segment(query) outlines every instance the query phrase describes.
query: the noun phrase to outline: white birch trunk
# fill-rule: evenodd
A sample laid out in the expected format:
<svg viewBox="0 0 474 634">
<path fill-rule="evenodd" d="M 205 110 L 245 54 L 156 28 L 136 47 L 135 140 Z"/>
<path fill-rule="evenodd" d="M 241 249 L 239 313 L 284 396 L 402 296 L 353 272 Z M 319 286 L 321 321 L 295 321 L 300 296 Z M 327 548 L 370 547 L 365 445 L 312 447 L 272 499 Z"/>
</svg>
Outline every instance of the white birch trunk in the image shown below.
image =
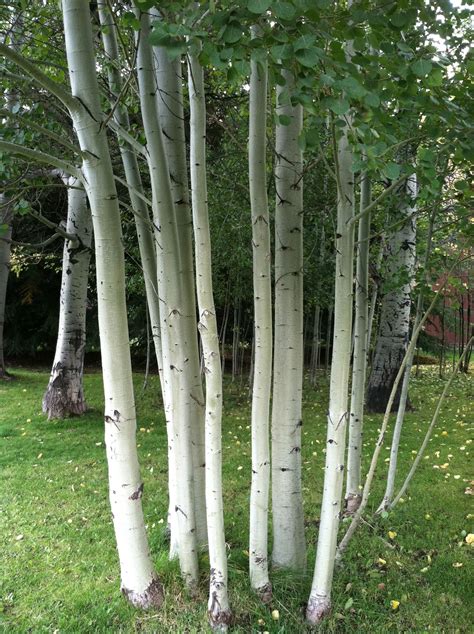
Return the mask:
<svg viewBox="0 0 474 634">
<path fill-rule="evenodd" d="M 82 183 L 74 177 L 63 176 L 63 180 L 68 189 L 68 207 L 66 232 L 77 237 L 74 242 L 66 240 L 64 244 L 60 298 L 60 310 L 57 345 L 49 383 L 42 402 L 43 412 L 48 413 L 48 420 L 65 418 L 70 415 L 81 415 L 87 410 L 83 387 L 83 373 L 86 338 L 86 314 L 89 265 L 91 256 L 92 224 L 91 213 L 87 206 L 87 198 Z"/>
<path fill-rule="evenodd" d="M 294 569 L 301 572 L 305 569 L 306 557 L 301 482 L 301 437 L 302 415 L 303 343 L 303 206 L 302 153 L 297 142 L 302 128 L 303 113 L 301 106 L 277 105 L 277 114 L 289 116 L 292 120 L 289 125 L 276 125 L 276 163 L 275 170 L 276 192 L 275 229 L 275 330 L 272 418 L 272 461 L 273 563 L 277 567 Z M 290 88 L 293 82 L 291 73 L 283 71 L 286 81 L 285 89 Z M 277 99 L 283 92 L 283 88 L 277 86 Z"/>
<path fill-rule="evenodd" d="M 228 602 L 227 577 L 227 560 L 224 527 L 222 488 L 222 454 L 221 439 L 222 401 L 222 377 L 217 323 L 213 295 L 211 260 L 211 248 L 207 201 L 206 141 L 206 113 L 203 70 L 199 63 L 197 56 L 189 55 L 188 78 L 190 105 L 190 165 L 193 217 L 196 258 L 196 281 L 199 316 L 199 328 L 203 348 L 206 389 L 205 422 L 206 493 L 207 525 L 209 541 L 210 585 L 208 608 L 208 616 L 211 627 L 221 630 L 227 630 L 231 615 Z"/>
<path fill-rule="evenodd" d="M 399 208 L 406 220 L 403 226 L 392 234 L 387 245 L 388 268 L 386 280 L 389 284 L 397 284 L 397 278 L 401 277 L 403 283 L 398 283 L 398 287 L 386 293 L 382 300 L 379 334 L 377 340 L 373 365 L 368 385 L 366 404 L 367 410 L 374 412 L 384 412 L 386 407 L 393 383 L 408 345 L 412 282 L 415 263 L 415 230 L 414 209 L 411 202 L 416 196 L 416 180 L 413 176 L 408 179 Z M 394 407 L 398 407 L 400 392 L 398 392 L 394 402 Z"/>
<path fill-rule="evenodd" d="M 306 614 L 308 621 L 312 624 L 319 623 L 331 608 L 331 592 L 337 542 L 337 537 L 341 513 L 341 503 L 344 473 L 345 444 L 348 415 L 348 395 L 352 333 L 353 291 L 353 271 L 354 229 L 350 221 L 354 211 L 354 198 L 352 164 L 352 153 L 348 137 L 350 126 L 350 117 L 342 129 L 343 135 L 337 143 L 337 154 L 336 169 L 338 190 L 337 205 L 336 256 L 333 348 L 331 370 L 325 473 L 319 532 L 314 576 Z"/>
<path fill-rule="evenodd" d="M 188 360 L 186 367 L 191 387 L 191 431 L 194 473 L 195 516 L 197 541 L 199 546 L 207 544 L 207 529 L 205 499 L 204 414 L 204 398 L 200 366 L 194 274 L 192 234 L 192 219 L 189 201 L 189 191 L 187 167 L 183 101 L 183 82 L 180 58 L 170 62 L 166 50 L 157 46 L 155 53 L 157 62 L 156 73 L 158 88 L 157 95 L 159 118 L 163 133 L 163 140 L 168 161 L 179 243 L 180 270 L 183 286 L 183 328 L 188 346 Z M 155 10 L 151 10 L 152 15 L 157 15 Z"/>
<path fill-rule="evenodd" d="M 120 140 L 119 146 L 127 184 L 130 188 L 129 193 L 136 226 L 140 256 L 143 270 L 147 303 L 156 358 L 163 391 L 163 380 L 162 376 L 163 368 L 161 343 L 156 256 L 153 231 L 146 202 L 138 195 L 144 193 L 137 157 L 134 150 L 127 142 Z M 99 1 L 98 6 L 100 22 L 103 30 L 101 35 L 105 53 L 110 63 L 107 67 L 109 90 L 116 100 L 119 96 L 123 85 L 122 78 L 118 69 L 120 61 L 117 40 L 115 19 L 110 10 L 107 2 Z M 114 119 L 119 126 L 128 131 L 130 126 L 127 107 L 121 101 L 114 110 Z M 163 401 L 166 402 L 166 396 L 163 392 Z"/>
<path fill-rule="evenodd" d="M 406 361 L 406 365 L 402 385 L 399 404 L 397 412 L 397 416 L 393 432 L 386 488 L 382 501 L 377 511 L 380 512 L 389 507 L 394 494 L 395 480 L 397 471 L 398 455 L 402 430 L 404 421 L 408 396 L 408 391 L 416 348 L 416 343 Z M 422 317 L 423 301 L 423 295 L 421 291 L 420 292 L 417 303 L 415 316 L 413 326 L 413 332 L 415 332 Z M 428 233 L 428 243 L 423 266 L 425 272 L 428 264 L 431 248 L 431 240 L 433 225 L 433 217 L 430 222 Z M 416 173 L 410 178 L 415 180 L 416 184 Z M 416 197 L 416 185 L 413 191 Z M 413 275 L 416 273 L 413 269 Z"/>
<path fill-rule="evenodd" d="M 272 369 L 272 311 L 270 223 L 268 205 L 266 175 L 266 141 L 267 77 L 267 63 L 251 59 L 249 106 L 249 177 L 252 229 L 254 316 L 254 358 L 251 425 L 252 433 L 252 478 L 250 498 L 249 564 L 251 585 L 266 603 L 270 600 L 272 591 L 268 573 L 268 515 L 270 480 L 270 458 L 269 423 Z"/>
<path fill-rule="evenodd" d="M 142 607 L 160 606 L 163 600 L 163 590 L 152 566 L 141 503 L 143 484 L 140 476 L 136 444 L 136 419 L 129 344 L 125 292 L 125 271 L 119 208 L 103 117 L 100 107 L 88 3 L 81 0 L 62 0 L 67 59 L 72 93 L 77 100 L 70 112 L 84 157 L 82 168 L 85 186 L 91 209 L 95 239 L 98 307 L 105 403 L 105 436 L 109 473 L 110 500 L 121 570 L 122 591 L 132 604 Z"/>
<path fill-rule="evenodd" d="M 347 473 L 345 503 L 347 513 L 351 514 L 357 510 L 361 499 L 361 467 L 365 385 L 366 380 L 368 328 L 369 256 L 370 212 L 359 219 L 355 289 L 354 348 L 353 357 L 351 399 L 349 422 L 349 434 L 347 460 Z M 363 173 L 361 180 L 360 209 L 362 211 L 370 204 L 371 192 L 371 185 L 368 175 Z"/>
<path fill-rule="evenodd" d="M 136 10 L 141 24 L 138 41 L 137 68 L 141 107 L 147 145 L 151 182 L 155 223 L 159 228 L 157 237 L 158 288 L 162 304 L 160 308 L 163 358 L 163 370 L 164 382 L 170 395 L 170 410 L 166 412 L 169 448 L 175 454 L 169 465 L 175 469 L 175 504 L 170 524 L 178 526 L 180 567 L 185 583 L 191 587 L 198 583 L 198 567 L 194 499 L 193 462 L 191 444 L 192 433 L 191 386 L 188 373 L 185 369 L 188 357 L 188 345 L 183 317 L 185 313 L 183 302 L 184 291 L 182 277 L 179 273 L 180 261 L 176 221 L 169 171 L 155 97 L 157 89 L 153 55 L 149 42 L 150 26 L 149 16 Z"/>
<path fill-rule="evenodd" d="M 0 225 L 6 225 L 0 236 L 0 379 L 10 378 L 6 370 L 4 354 L 4 330 L 7 286 L 10 269 L 11 242 L 12 232 L 10 209 L 6 205 L 7 199 L 3 192 L 0 196 Z"/>
<path fill-rule="evenodd" d="M 132 147 L 124 141 L 120 141 L 119 146 L 134 215 L 141 261 L 143 270 L 148 311 L 159 374 L 164 408 L 165 412 L 171 413 L 171 398 L 167 390 L 169 386 L 163 379 L 163 358 L 160 319 L 160 303 L 158 291 L 157 264 L 154 233 L 145 201 L 139 194 L 144 192 L 137 157 Z M 106 2 L 99 2 L 98 6 L 101 25 L 105 27 L 102 33 L 102 39 L 105 52 L 111 63 L 107 68 L 109 88 L 115 99 L 119 97 L 123 82 L 117 67 L 119 59 L 115 20 Z M 175 509 L 175 475 L 174 454 L 172 450 L 172 440 L 168 439 L 168 484 L 169 500 L 170 550 L 170 558 L 178 557 L 178 541 L 177 528 L 171 530 L 171 518 L 174 514 L 171 509 Z M 127 108 L 123 103 L 119 103 L 114 112 L 114 120 L 125 130 L 129 130 L 129 118 Z"/>
</svg>

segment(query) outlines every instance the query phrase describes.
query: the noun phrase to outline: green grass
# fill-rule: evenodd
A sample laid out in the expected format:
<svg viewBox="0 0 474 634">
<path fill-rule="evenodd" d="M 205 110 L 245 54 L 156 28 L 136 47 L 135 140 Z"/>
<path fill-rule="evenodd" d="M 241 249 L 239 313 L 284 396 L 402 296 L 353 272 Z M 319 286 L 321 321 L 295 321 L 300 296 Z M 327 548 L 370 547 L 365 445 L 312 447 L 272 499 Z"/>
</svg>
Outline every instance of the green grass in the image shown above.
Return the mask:
<svg viewBox="0 0 474 634">
<path fill-rule="evenodd" d="M 41 398 L 48 374 L 18 369 L 15 381 L 0 383 L 0 531 L 2 546 L 0 553 L 0 628 L 6 632 L 147 632 L 206 632 L 207 556 L 202 554 L 202 581 L 197 598 L 190 598 L 182 585 L 176 563 L 168 561 L 164 530 L 166 515 L 166 439 L 157 378 L 152 376 L 145 394 L 141 394 L 142 376 L 136 375 L 139 450 L 145 487 L 144 506 L 153 556 L 166 590 L 166 601 L 159 613 L 140 613 L 126 604 L 119 592 L 119 573 L 107 496 L 105 453 L 103 439 L 101 375 L 89 373 L 84 381 L 90 410 L 83 418 L 48 423 L 41 413 Z M 358 530 L 335 577 L 332 612 L 320 632 L 472 632 L 473 613 L 472 556 L 474 550 L 464 542 L 465 532 L 473 532 L 473 497 L 464 493 L 473 478 L 472 467 L 472 377 L 458 376 L 452 386 L 435 433 L 406 498 L 386 519 L 377 518 Z M 320 389 L 306 388 L 304 408 L 303 479 L 309 563 L 306 575 L 273 574 L 274 596 L 272 606 L 261 606 L 249 590 L 247 570 L 248 501 L 250 484 L 249 390 L 227 384 L 223 433 L 226 536 L 229 546 L 229 575 L 230 597 L 235 617 L 234 632 L 306 632 L 303 616 L 311 582 L 323 475 L 327 386 L 322 376 Z M 435 368 L 422 368 L 420 377 L 412 380 L 411 396 L 415 411 L 407 414 L 399 470 L 406 473 L 443 386 Z M 386 439 L 369 508 L 374 509 L 382 495 L 390 438 Z M 381 420 L 379 416 L 366 417 L 365 451 L 367 463 Z M 279 609 L 280 619 L 273 622 L 270 611 Z M 398 610 L 391 610 L 390 600 L 401 601 Z M 397 531 L 390 549 L 388 531 Z"/>
</svg>

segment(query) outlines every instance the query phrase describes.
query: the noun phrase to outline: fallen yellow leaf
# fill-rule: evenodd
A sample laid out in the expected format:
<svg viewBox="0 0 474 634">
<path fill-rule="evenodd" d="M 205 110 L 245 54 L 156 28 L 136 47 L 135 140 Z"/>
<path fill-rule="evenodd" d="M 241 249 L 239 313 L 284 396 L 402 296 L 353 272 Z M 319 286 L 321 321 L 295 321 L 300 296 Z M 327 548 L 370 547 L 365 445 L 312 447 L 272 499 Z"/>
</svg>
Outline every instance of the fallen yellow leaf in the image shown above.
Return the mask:
<svg viewBox="0 0 474 634">
<path fill-rule="evenodd" d="M 400 601 L 396 600 L 392 600 L 390 601 L 390 605 L 392 609 L 393 610 L 399 609 L 398 608 L 400 604 Z"/>
<path fill-rule="evenodd" d="M 394 540 L 397 536 L 397 532 L 395 531 L 388 531 L 388 537 L 392 540 Z"/>
</svg>

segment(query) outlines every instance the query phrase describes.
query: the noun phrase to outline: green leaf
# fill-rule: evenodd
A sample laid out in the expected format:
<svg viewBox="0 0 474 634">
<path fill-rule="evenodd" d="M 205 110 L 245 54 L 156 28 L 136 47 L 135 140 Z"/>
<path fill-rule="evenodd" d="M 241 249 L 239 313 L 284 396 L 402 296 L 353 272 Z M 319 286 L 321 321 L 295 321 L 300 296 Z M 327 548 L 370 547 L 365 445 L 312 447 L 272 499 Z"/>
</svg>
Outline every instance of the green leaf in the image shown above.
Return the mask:
<svg viewBox="0 0 474 634">
<path fill-rule="evenodd" d="M 288 115 L 282 114 L 284 115 L 278 115 L 278 122 L 280 125 L 287 126 L 291 124 L 292 118 Z"/>
<path fill-rule="evenodd" d="M 350 102 L 346 99 L 341 99 L 337 100 L 333 99 L 329 99 L 329 105 L 330 109 L 337 115 L 342 115 L 346 113 L 350 107 Z"/>
<path fill-rule="evenodd" d="M 380 105 L 380 100 L 379 96 L 375 93 L 367 93 L 364 97 L 364 101 L 367 106 L 374 108 L 378 108 Z"/>
<path fill-rule="evenodd" d="M 403 52 L 411 53 L 413 52 L 411 47 L 404 42 L 398 42 L 397 45 L 398 49 L 402 51 Z"/>
<path fill-rule="evenodd" d="M 438 68 L 433 70 L 425 80 L 427 85 L 431 87 L 438 87 L 442 85 L 443 83 L 443 73 L 441 69 Z"/>
<path fill-rule="evenodd" d="M 295 13 L 295 8 L 291 3 L 287 2 L 276 2 L 272 4 L 272 11 L 277 18 L 284 20 L 290 20 L 294 17 Z"/>
<path fill-rule="evenodd" d="M 317 65 L 321 58 L 321 50 L 316 47 L 298 50 L 297 50 L 295 55 L 297 59 L 301 65 L 309 68 L 313 68 Z"/>
<path fill-rule="evenodd" d="M 272 46 L 270 50 L 271 55 L 275 61 L 278 61 L 292 58 L 294 53 L 293 48 L 291 44 L 282 44 L 280 45 Z"/>
<path fill-rule="evenodd" d="M 399 178 L 401 172 L 401 168 L 400 165 L 394 162 L 390 162 L 385 166 L 383 171 L 387 178 L 391 180 L 395 180 Z"/>
<path fill-rule="evenodd" d="M 347 77 L 340 81 L 339 84 L 340 86 L 349 97 L 359 98 L 365 95 L 367 91 L 359 82 L 358 80 L 353 77 Z"/>
<path fill-rule="evenodd" d="M 351 608 L 353 604 L 353 598 L 351 597 L 349 597 L 344 606 L 344 609 L 347 610 Z"/>
<path fill-rule="evenodd" d="M 271 0 L 248 0 L 247 7 L 250 12 L 257 14 L 261 14 L 267 11 L 271 4 Z"/>
<path fill-rule="evenodd" d="M 225 43 L 231 44 L 235 43 L 241 39 L 242 35 L 242 28 L 238 23 L 232 22 L 226 26 L 222 34 L 222 38 Z"/>
<path fill-rule="evenodd" d="M 428 60 L 420 59 L 411 64 L 411 68 L 414 74 L 420 77 L 423 77 L 429 74 L 432 68 L 432 63 Z"/>
<path fill-rule="evenodd" d="M 306 34 L 297 39 L 295 43 L 294 44 L 294 49 L 297 51 L 301 49 L 305 49 L 309 48 L 313 46 L 316 40 L 316 36 Z"/>
</svg>

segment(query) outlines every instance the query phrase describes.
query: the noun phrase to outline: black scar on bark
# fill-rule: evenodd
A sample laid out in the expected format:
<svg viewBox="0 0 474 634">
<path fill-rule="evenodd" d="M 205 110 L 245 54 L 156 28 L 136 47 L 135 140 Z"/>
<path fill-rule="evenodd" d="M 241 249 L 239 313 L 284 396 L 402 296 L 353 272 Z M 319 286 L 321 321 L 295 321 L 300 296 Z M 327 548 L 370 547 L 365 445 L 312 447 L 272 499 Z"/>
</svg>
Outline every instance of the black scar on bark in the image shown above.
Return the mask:
<svg viewBox="0 0 474 634">
<path fill-rule="evenodd" d="M 138 500 L 142 497 L 144 488 L 144 483 L 141 483 L 137 490 L 130 496 L 129 497 L 130 500 Z"/>
<path fill-rule="evenodd" d="M 161 607 L 164 599 L 164 592 L 162 584 L 156 576 L 141 594 L 123 587 L 121 589 L 123 595 L 133 606 L 147 610 L 153 608 L 157 609 Z"/>
</svg>

